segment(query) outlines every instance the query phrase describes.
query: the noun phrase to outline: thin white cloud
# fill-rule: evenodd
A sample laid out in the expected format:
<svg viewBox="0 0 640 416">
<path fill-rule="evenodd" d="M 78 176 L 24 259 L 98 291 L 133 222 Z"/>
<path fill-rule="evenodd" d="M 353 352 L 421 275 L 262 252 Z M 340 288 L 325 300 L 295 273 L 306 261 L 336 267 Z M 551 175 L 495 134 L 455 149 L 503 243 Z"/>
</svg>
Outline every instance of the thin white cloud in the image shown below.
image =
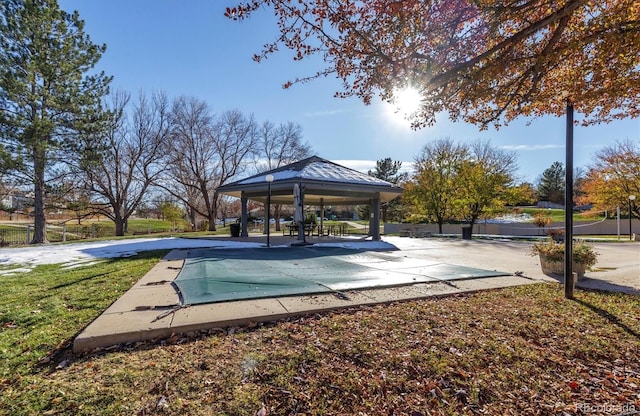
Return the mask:
<svg viewBox="0 0 640 416">
<path fill-rule="evenodd" d="M 322 111 L 310 112 L 304 113 L 304 117 L 314 118 L 317 117 L 325 117 L 334 115 L 346 112 L 342 110 L 325 110 L 327 111 Z"/>
<path fill-rule="evenodd" d="M 366 173 L 370 170 L 374 170 L 377 165 L 377 161 L 373 160 L 331 160 L 335 163 L 361 172 Z M 413 162 L 403 162 L 399 173 L 410 172 L 413 168 Z"/>
<path fill-rule="evenodd" d="M 334 163 L 365 173 L 369 170 L 373 170 L 376 166 L 376 161 L 368 160 L 332 160 Z"/>
<path fill-rule="evenodd" d="M 565 147 L 564 145 L 550 144 L 545 145 L 504 145 L 500 147 L 505 150 L 526 151 L 532 151 L 552 149 L 561 149 Z"/>
</svg>

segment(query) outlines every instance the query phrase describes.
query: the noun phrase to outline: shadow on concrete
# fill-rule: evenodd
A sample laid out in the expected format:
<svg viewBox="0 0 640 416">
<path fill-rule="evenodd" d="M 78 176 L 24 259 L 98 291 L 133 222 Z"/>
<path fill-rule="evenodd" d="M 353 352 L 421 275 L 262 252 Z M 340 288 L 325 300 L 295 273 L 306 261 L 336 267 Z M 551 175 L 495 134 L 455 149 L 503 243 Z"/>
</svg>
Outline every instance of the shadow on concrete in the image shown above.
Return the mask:
<svg viewBox="0 0 640 416">
<path fill-rule="evenodd" d="M 576 284 L 576 288 L 590 290 L 612 292 L 617 292 L 629 294 L 640 295 L 640 290 L 635 287 L 617 284 L 608 281 L 590 277 L 586 275 L 580 278 Z M 556 280 L 561 284 L 564 284 L 564 276 L 555 274 L 547 274 L 545 275 Z"/>
<path fill-rule="evenodd" d="M 353 255 L 357 255 L 357 253 L 387 251 L 397 250 L 397 248 L 389 244 L 389 247 L 383 250 L 370 248 L 352 248 L 325 246 L 305 245 L 306 246 L 272 247 L 249 247 L 238 249 L 202 248 L 194 249 L 189 250 L 188 258 L 190 262 L 195 263 L 202 261 L 243 260 L 243 261 L 288 260 L 298 260 L 338 256 Z M 385 260 L 393 259 L 391 256 Z"/>
<path fill-rule="evenodd" d="M 594 290 L 612 292 L 618 292 L 630 294 L 640 295 L 640 291 L 638 288 L 612 283 L 608 281 L 591 278 L 585 276 L 584 278 L 579 280 L 576 286 L 582 289 Z"/>
<path fill-rule="evenodd" d="M 330 246 L 373 251 L 382 251 L 399 250 L 392 244 L 381 241 L 374 242 L 356 238 L 343 239 L 337 238 L 308 238 L 309 245 L 301 246 L 292 245 L 298 240 L 288 237 L 271 237 L 271 247 L 266 247 L 266 236 L 239 238 L 213 236 L 201 238 L 166 238 L 142 239 L 111 245 L 107 244 L 97 247 L 87 247 L 80 251 L 96 258 L 132 257 L 143 251 L 185 249 L 215 249 L 219 250 L 228 249 L 265 249 L 286 248 L 293 249 L 323 246 L 324 247 Z M 363 243 L 367 245 L 360 249 Z"/>
</svg>

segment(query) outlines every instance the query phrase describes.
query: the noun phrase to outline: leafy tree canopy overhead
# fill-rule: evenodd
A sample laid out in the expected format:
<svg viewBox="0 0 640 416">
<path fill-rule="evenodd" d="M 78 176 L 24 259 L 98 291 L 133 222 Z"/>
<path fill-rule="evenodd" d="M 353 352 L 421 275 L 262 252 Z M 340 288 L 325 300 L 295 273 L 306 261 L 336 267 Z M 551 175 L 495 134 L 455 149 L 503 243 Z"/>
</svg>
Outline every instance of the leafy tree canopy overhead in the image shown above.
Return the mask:
<svg viewBox="0 0 640 416">
<path fill-rule="evenodd" d="M 226 10 L 226 17 L 243 20 L 264 6 L 271 8 L 276 16 L 280 34 L 253 58 L 259 62 L 283 46 L 294 51 L 294 60 L 300 60 L 311 55 L 320 55 L 327 65 L 315 74 L 286 83 L 284 87 L 334 73 L 342 80 L 343 86 L 337 97 L 356 96 L 368 104 L 376 93 L 384 100 L 393 101 L 394 92 L 409 85 L 419 90 L 423 98 L 420 109 L 411 119 L 415 128 L 433 124 L 437 113 L 447 111 L 452 119 L 460 119 L 483 126 L 504 124 L 521 115 L 533 117 L 564 113 L 566 100 L 572 101 L 576 110 L 584 114 L 583 124 L 640 116 L 640 10 L 637 0 L 535 0 L 513 1 L 485 0 L 373 0 L 364 2 L 357 0 L 290 1 L 286 0 L 249 0 Z"/>
</svg>

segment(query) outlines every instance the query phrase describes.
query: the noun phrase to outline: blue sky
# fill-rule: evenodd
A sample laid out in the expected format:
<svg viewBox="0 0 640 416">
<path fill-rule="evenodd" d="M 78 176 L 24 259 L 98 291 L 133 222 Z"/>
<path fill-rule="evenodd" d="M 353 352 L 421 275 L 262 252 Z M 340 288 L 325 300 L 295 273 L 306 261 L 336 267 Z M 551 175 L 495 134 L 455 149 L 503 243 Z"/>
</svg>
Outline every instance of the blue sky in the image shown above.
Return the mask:
<svg viewBox="0 0 640 416">
<path fill-rule="evenodd" d="M 283 89 L 282 84 L 299 76 L 311 75 L 324 66 L 318 58 L 295 63 L 289 50 L 284 50 L 259 64 L 252 60 L 253 54 L 261 51 L 262 45 L 274 39 L 278 33 L 272 13 L 266 9 L 244 22 L 233 22 L 223 16 L 225 8 L 235 3 L 221 0 L 111 0 L 107 1 L 59 0 L 60 6 L 68 11 L 78 10 L 86 24 L 85 29 L 95 43 L 107 43 L 107 51 L 97 67 L 114 77 L 112 88 L 128 90 L 134 94 L 162 90 L 171 98 L 182 95 L 192 96 L 207 101 L 214 113 L 236 108 L 246 114 L 253 114 L 258 122 L 268 120 L 277 124 L 290 121 L 302 125 L 305 140 L 309 142 L 318 156 L 364 171 L 375 166 L 375 161 L 388 157 L 402 161 L 406 167 L 429 141 L 448 136 L 457 142 L 469 142 L 477 139 L 490 140 L 492 145 L 518 152 L 519 180 L 533 182 L 555 161 L 564 162 L 565 125 L 563 118 L 520 119 L 499 130 L 479 131 L 477 127 L 460 122 L 452 123 L 443 115 L 433 127 L 413 132 L 406 123 L 391 115 L 389 105 L 378 101 L 368 107 L 356 99 L 332 98 L 340 86 L 337 79 L 325 78 Z M 598 149 L 619 139 L 640 140 L 640 119 L 630 119 L 608 124 L 574 128 L 575 166 L 587 166 Z"/>
</svg>

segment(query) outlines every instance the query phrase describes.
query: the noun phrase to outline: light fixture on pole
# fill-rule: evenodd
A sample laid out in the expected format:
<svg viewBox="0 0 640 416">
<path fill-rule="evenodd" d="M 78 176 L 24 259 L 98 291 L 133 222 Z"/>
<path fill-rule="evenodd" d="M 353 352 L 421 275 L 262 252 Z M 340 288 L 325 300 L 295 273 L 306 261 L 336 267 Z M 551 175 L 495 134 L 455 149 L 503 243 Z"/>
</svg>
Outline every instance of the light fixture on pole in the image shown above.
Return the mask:
<svg viewBox="0 0 640 416">
<path fill-rule="evenodd" d="M 635 195 L 632 194 L 628 196 L 628 205 L 629 225 L 629 239 L 633 241 L 632 224 L 632 202 L 636 199 Z"/>
<path fill-rule="evenodd" d="M 272 174 L 268 174 L 265 178 L 268 185 L 268 188 L 265 213 L 266 220 L 267 234 L 267 247 L 271 246 L 270 245 L 270 216 L 271 184 L 275 178 Z"/>
</svg>

